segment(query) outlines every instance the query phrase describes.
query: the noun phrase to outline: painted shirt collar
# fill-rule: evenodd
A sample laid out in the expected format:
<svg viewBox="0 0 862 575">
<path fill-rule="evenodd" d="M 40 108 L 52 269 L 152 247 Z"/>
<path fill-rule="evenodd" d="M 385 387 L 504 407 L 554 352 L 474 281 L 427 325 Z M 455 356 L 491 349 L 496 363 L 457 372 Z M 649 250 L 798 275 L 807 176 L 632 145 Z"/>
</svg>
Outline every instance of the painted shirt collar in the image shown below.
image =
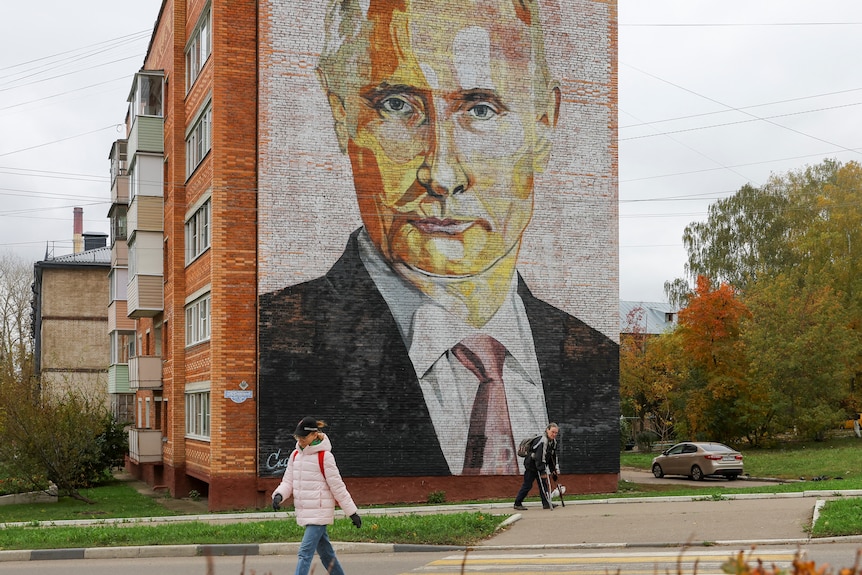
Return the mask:
<svg viewBox="0 0 862 575">
<path fill-rule="evenodd" d="M 358 238 L 360 257 L 375 284 L 391 310 L 418 377 L 422 378 L 440 357 L 465 337 L 479 332 L 493 337 L 505 346 L 509 354 L 517 361 L 521 368 L 534 383 L 539 384 L 541 380 L 532 333 L 523 303 L 517 292 L 518 279 L 517 274 L 513 276 L 508 293 L 501 307 L 489 321 L 479 329 L 468 325 L 397 275 L 384 260 L 363 229 Z"/>
</svg>

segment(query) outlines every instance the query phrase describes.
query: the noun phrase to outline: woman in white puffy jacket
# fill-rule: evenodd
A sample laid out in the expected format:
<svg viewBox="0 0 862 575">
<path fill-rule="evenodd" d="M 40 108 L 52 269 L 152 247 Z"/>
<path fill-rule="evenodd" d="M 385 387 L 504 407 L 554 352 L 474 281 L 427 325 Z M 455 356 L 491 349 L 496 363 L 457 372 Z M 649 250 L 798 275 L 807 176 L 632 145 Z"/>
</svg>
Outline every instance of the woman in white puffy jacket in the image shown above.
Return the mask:
<svg viewBox="0 0 862 575">
<path fill-rule="evenodd" d="M 334 575 L 344 575 L 328 536 L 326 526 L 333 523 L 335 504 L 339 505 L 344 513 L 349 516 L 358 529 L 361 525 L 361 519 L 357 512 L 357 508 L 342 479 L 331 451 L 331 441 L 321 430 L 326 424 L 311 417 L 305 417 L 299 423 L 294 434 L 298 446 L 291 455 L 281 483 L 273 493 L 273 509 L 278 510 L 282 501 L 293 496 L 297 523 L 306 528 L 298 553 L 298 560 L 295 575 L 308 575 L 316 549 L 327 573 Z"/>
</svg>

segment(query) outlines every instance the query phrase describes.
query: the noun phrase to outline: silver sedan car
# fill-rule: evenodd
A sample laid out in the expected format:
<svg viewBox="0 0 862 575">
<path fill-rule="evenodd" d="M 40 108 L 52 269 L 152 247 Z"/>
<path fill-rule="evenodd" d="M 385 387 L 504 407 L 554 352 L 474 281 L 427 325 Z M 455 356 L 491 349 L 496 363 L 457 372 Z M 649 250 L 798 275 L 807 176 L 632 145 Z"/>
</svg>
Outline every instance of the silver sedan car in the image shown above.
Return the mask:
<svg viewBox="0 0 862 575">
<path fill-rule="evenodd" d="M 683 475 L 700 482 L 705 476 L 723 476 L 730 480 L 734 480 L 743 473 L 743 457 L 741 453 L 721 443 L 709 442 L 683 442 L 675 445 L 653 459 L 652 470 L 655 477 L 660 478 L 666 475 Z"/>
</svg>

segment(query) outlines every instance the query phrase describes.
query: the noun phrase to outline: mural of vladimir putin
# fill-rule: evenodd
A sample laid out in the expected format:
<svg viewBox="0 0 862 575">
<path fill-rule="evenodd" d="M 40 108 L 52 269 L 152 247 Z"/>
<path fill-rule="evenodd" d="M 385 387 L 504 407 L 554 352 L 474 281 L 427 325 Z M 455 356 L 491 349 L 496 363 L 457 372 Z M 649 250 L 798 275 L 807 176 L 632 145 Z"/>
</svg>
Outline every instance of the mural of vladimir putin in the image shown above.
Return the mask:
<svg viewBox="0 0 862 575">
<path fill-rule="evenodd" d="M 335 0 L 330 7 L 318 73 L 330 106 L 339 145 L 350 161 L 362 227 L 351 234 L 344 253 L 324 277 L 260 296 L 260 408 L 262 461 L 279 448 L 290 446 L 294 423 L 307 414 L 330 422 L 341 467 L 347 476 L 517 474 L 524 470 L 514 451 L 518 440 L 557 422 L 563 447 L 559 460 L 562 473 L 616 473 L 618 469 L 618 353 L 616 343 L 574 317 L 534 297 L 517 270 L 519 250 L 534 209 L 534 175 L 546 167 L 562 96 L 547 69 L 539 12 L 535 0 Z"/>
</svg>

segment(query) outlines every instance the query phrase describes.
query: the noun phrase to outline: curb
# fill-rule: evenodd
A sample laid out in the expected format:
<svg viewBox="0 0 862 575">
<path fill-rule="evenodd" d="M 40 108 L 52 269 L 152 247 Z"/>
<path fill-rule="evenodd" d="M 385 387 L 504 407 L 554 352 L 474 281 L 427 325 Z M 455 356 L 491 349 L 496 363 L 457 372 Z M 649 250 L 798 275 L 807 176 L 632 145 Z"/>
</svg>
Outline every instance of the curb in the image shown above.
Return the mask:
<svg viewBox="0 0 862 575">
<path fill-rule="evenodd" d="M 294 512 L 279 511 L 274 512 L 186 515 L 148 517 L 75 520 L 62 520 L 39 522 L 40 527 L 52 527 L 148 524 L 191 522 L 224 523 L 277 520 L 294 517 Z M 723 500 L 779 499 L 788 498 L 862 497 L 862 489 L 858 490 L 823 490 L 782 493 L 758 493 L 744 494 L 732 492 L 715 496 L 695 495 L 685 496 L 610 498 L 566 501 L 566 505 L 588 505 L 607 504 L 614 505 L 632 503 L 655 503 L 712 501 L 717 497 Z M 362 510 L 364 516 L 419 514 L 436 514 L 467 511 L 486 512 L 497 510 L 512 510 L 512 503 L 488 503 L 486 504 L 471 504 L 413 507 L 370 508 Z M 0 523 L 0 530 L 13 527 L 34 527 L 33 521 L 21 522 Z"/>
<path fill-rule="evenodd" d="M 337 554 L 436 552 L 475 551 L 527 551 L 666 548 L 728 547 L 775 546 L 847 543 L 862 543 L 862 536 L 852 536 L 815 539 L 799 538 L 777 539 L 723 540 L 694 543 L 689 541 L 656 543 L 608 543 L 478 546 L 442 546 L 426 545 L 331 542 Z M 299 546 L 298 542 L 289 543 L 155 546 L 87 548 L 35 550 L 0 551 L 0 562 L 52 560 L 95 559 L 125 559 L 171 557 L 203 557 L 295 555 Z"/>
</svg>

